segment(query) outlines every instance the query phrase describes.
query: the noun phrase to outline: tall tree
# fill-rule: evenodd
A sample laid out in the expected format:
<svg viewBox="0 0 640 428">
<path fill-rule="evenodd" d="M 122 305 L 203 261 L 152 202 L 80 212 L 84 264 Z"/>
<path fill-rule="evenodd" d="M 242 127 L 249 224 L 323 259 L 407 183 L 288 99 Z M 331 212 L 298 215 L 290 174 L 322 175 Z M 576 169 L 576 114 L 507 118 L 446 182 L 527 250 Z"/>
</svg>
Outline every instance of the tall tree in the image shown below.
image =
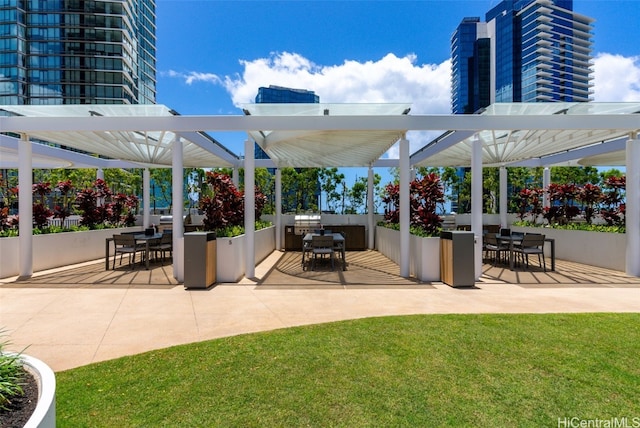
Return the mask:
<svg viewBox="0 0 640 428">
<path fill-rule="evenodd" d="M 338 172 L 338 168 L 323 168 L 318 170 L 318 176 L 320 183 L 321 190 L 325 196 L 324 201 L 328 211 L 332 212 L 336 212 L 341 198 L 341 194 L 338 190 L 344 182 L 345 178 L 344 174 Z"/>
</svg>

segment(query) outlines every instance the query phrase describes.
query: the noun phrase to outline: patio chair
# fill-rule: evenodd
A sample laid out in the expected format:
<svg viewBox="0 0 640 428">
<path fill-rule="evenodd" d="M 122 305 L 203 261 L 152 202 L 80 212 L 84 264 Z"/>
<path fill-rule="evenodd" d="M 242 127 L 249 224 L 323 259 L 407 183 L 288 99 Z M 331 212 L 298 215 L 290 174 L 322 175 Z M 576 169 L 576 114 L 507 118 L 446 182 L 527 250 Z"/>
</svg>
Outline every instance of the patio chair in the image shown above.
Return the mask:
<svg viewBox="0 0 640 428">
<path fill-rule="evenodd" d="M 331 264 L 332 272 L 334 269 L 334 264 L 335 254 L 334 249 L 333 236 L 317 236 L 313 235 L 311 245 L 312 257 L 312 265 L 311 269 L 314 270 L 316 260 L 319 256 L 322 260 L 327 255 L 331 258 Z"/>
<path fill-rule="evenodd" d="M 342 257 L 344 248 L 346 241 L 346 236 L 345 232 L 338 232 L 345 240 L 341 241 L 337 240 L 334 240 L 333 247 L 334 252 L 337 258 L 339 254 L 339 256 Z"/>
<path fill-rule="evenodd" d="M 122 263 L 122 258 L 125 254 L 129 254 L 129 265 L 133 268 L 135 264 L 135 257 L 136 253 L 141 252 L 145 253 L 145 245 L 137 244 L 134 235 L 130 234 L 119 234 L 113 236 L 114 243 L 115 249 L 113 263 L 113 269 L 115 269 L 115 260 L 117 255 L 120 254 L 120 261 L 119 265 L 123 264 Z"/>
<path fill-rule="evenodd" d="M 527 269 L 529 266 L 529 255 L 536 254 L 538 257 L 539 266 L 544 268 L 543 269 L 546 273 L 546 264 L 544 256 L 544 249 L 545 235 L 539 234 L 525 234 L 519 244 L 515 245 L 513 250 L 515 254 L 523 260 Z"/>
<path fill-rule="evenodd" d="M 160 239 L 157 240 L 150 244 L 149 250 L 154 252 L 154 257 L 157 258 L 157 253 L 160 252 L 162 265 L 165 259 L 165 253 L 168 252 L 172 257 L 172 233 L 163 233 Z"/>
<path fill-rule="evenodd" d="M 484 236 L 484 241 L 485 243 L 484 248 L 487 253 L 494 253 L 493 264 L 495 265 L 497 261 L 501 259 L 501 252 L 509 252 L 509 245 L 506 243 L 498 240 L 495 234 L 489 233 Z"/>
<path fill-rule="evenodd" d="M 312 242 L 310 241 L 305 241 L 303 238 L 302 245 L 302 267 L 304 271 L 306 267 L 306 262 L 307 254 L 311 252 L 312 246 Z"/>
</svg>

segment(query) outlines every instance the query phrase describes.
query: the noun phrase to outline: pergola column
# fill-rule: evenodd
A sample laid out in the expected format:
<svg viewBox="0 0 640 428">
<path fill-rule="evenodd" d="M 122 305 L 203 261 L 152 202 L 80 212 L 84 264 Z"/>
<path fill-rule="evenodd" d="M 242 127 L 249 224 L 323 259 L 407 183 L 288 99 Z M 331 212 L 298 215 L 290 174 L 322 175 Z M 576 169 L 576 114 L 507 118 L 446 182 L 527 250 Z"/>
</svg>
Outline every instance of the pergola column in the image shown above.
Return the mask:
<svg viewBox="0 0 640 428">
<path fill-rule="evenodd" d="M 400 157 L 399 161 L 400 179 L 399 187 L 400 199 L 399 221 L 400 227 L 400 275 L 403 277 L 410 277 L 410 183 L 410 161 L 409 142 L 406 138 L 402 138 L 399 142 L 399 153 Z"/>
<path fill-rule="evenodd" d="M 504 165 L 499 168 L 499 211 L 500 223 L 501 227 L 508 227 L 508 176 L 507 169 Z"/>
<path fill-rule="evenodd" d="M 248 138 L 245 142 L 244 174 L 245 208 L 244 220 L 245 224 L 245 278 L 255 278 L 255 158 L 255 151 L 253 142 Z"/>
<path fill-rule="evenodd" d="M 239 189 L 239 169 L 236 167 L 235 166 L 232 170 L 232 182 L 236 189 Z"/>
<path fill-rule="evenodd" d="M 175 135 L 172 144 L 172 198 L 173 202 L 172 213 L 173 266 L 173 270 L 174 278 L 180 282 L 184 281 L 184 249 L 183 202 L 183 188 L 184 184 L 183 179 L 183 147 L 179 136 Z"/>
<path fill-rule="evenodd" d="M 626 256 L 626 273 L 640 278 L 640 139 L 636 133 L 626 142 L 626 237 L 627 241 Z"/>
<path fill-rule="evenodd" d="M 150 223 L 150 173 L 149 168 L 144 168 L 143 171 L 143 226 L 145 229 L 149 227 Z"/>
<path fill-rule="evenodd" d="M 276 249 L 278 250 L 282 249 L 282 208 L 282 188 L 281 169 L 276 167 L 275 174 L 275 205 L 274 209 L 275 213 L 276 231 Z"/>
<path fill-rule="evenodd" d="M 104 171 L 102 168 L 98 168 L 96 172 L 96 179 L 99 180 L 103 180 L 104 182 Z M 97 198 L 96 205 L 99 207 L 103 205 L 103 198 Z"/>
<path fill-rule="evenodd" d="M 483 203 L 482 199 L 483 181 L 482 151 L 483 145 L 482 140 L 476 135 L 472 141 L 471 172 L 471 228 L 475 237 L 474 258 L 475 276 L 476 280 L 480 278 L 482 271 L 482 226 Z"/>
<path fill-rule="evenodd" d="M 368 249 L 374 249 L 375 245 L 375 234 L 374 211 L 374 174 L 373 169 L 370 165 L 368 169 L 367 192 L 367 208 L 368 230 Z"/>
<path fill-rule="evenodd" d="M 21 134 L 18 153 L 18 162 L 19 166 L 18 170 L 19 186 L 19 237 L 20 251 L 19 264 L 20 268 L 19 273 L 20 278 L 28 278 L 32 276 L 33 272 L 33 253 L 32 249 L 33 241 L 33 201 L 32 186 L 33 188 L 32 148 L 31 143 L 27 134 Z"/>
<path fill-rule="evenodd" d="M 550 168 L 548 167 L 544 167 L 543 172 L 543 189 L 545 189 L 544 195 L 543 198 L 543 208 L 549 208 L 550 206 L 550 196 L 548 192 L 546 191 L 551 183 L 551 177 Z"/>
</svg>

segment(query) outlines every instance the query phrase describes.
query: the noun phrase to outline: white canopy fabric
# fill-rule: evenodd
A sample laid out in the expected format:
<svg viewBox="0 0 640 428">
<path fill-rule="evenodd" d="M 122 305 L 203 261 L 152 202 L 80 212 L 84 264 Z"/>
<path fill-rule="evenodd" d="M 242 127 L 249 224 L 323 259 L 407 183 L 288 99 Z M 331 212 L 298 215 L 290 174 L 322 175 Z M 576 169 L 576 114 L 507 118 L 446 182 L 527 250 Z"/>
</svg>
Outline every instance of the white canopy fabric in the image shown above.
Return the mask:
<svg viewBox="0 0 640 428">
<path fill-rule="evenodd" d="M 62 124 L 69 123 L 64 131 L 44 129 L 28 133 L 30 140 L 41 140 L 104 156 L 116 160 L 136 162 L 138 167 L 170 167 L 172 163 L 172 143 L 177 134 L 168 129 L 148 130 L 144 129 L 138 130 L 98 131 L 75 126 L 73 122 L 79 118 L 96 117 L 126 118 L 161 117 L 172 118 L 177 114 L 163 105 L 59 105 L 31 106 L 0 106 L 0 116 L 22 116 L 38 118 L 57 118 Z M 239 159 L 213 139 L 200 132 L 191 132 L 178 135 L 183 139 L 184 167 L 233 167 Z"/>
<path fill-rule="evenodd" d="M 532 123 L 538 122 L 535 129 L 526 129 L 484 130 L 476 133 L 460 132 L 444 135 L 440 140 L 453 139 L 462 134 L 457 144 L 446 145 L 444 149 L 437 152 L 436 145 L 444 143 L 436 140 L 428 149 L 434 153 L 413 164 L 419 166 L 469 166 L 471 162 L 471 147 L 476 137 L 483 142 L 483 166 L 506 166 L 533 159 L 540 159 L 606 141 L 630 136 L 629 128 L 620 129 L 612 128 L 595 129 L 587 127 L 583 129 L 541 129 L 551 116 L 559 115 L 591 117 L 605 115 L 637 115 L 637 131 L 640 127 L 640 103 L 497 103 L 488 107 L 480 115 L 485 117 L 498 116 L 529 117 Z M 575 158 L 578 164 L 589 165 L 618 165 L 624 162 L 624 152 L 619 151 L 616 156 L 592 155 L 581 161 L 578 152 Z M 602 153 L 607 153 L 607 145 L 601 145 Z"/>
<path fill-rule="evenodd" d="M 32 142 L 32 168 L 37 169 L 47 169 L 62 168 L 66 169 L 77 168 L 141 168 L 142 166 L 136 163 L 117 160 L 101 158 L 67 150 L 43 144 Z M 19 139 L 5 135 L 0 135 L 0 168 L 11 169 L 15 169 L 19 168 Z"/>
<path fill-rule="evenodd" d="M 406 133 L 406 129 L 373 130 L 369 129 L 355 130 L 321 130 L 249 130 L 249 134 L 268 155 L 277 167 L 366 167 L 372 165 L 377 160 Z M 285 116 L 293 118 L 297 116 L 333 116 L 347 117 L 352 116 L 393 116 L 406 115 L 410 109 L 410 104 L 246 104 L 242 106 L 245 115 L 256 116 Z"/>
</svg>

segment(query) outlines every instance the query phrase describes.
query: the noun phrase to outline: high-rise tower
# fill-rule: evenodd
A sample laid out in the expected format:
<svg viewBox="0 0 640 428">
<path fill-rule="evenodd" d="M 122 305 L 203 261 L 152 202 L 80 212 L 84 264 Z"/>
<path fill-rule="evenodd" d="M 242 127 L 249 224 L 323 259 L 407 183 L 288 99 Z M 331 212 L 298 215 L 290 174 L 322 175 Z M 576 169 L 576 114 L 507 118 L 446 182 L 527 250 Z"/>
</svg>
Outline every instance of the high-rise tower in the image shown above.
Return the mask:
<svg viewBox="0 0 640 428">
<path fill-rule="evenodd" d="M 592 100 L 592 41 L 593 19 L 573 12 L 573 0 L 503 0 L 485 15 L 486 22 L 480 22 L 480 18 L 464 18 L 451 38 L 452 60 L 452 113 L 471 113 L 494 102 L 533 102 L 544 101 L 584 102 Z"/>
<path fill-rule="evenodd" d="M 0 104 L 23 105 L 67 104 L 154 104 L 156 99 L 156 65 L 155 0 L 84 1 L 86 0 L 0 0 Z"/>
</svg>

